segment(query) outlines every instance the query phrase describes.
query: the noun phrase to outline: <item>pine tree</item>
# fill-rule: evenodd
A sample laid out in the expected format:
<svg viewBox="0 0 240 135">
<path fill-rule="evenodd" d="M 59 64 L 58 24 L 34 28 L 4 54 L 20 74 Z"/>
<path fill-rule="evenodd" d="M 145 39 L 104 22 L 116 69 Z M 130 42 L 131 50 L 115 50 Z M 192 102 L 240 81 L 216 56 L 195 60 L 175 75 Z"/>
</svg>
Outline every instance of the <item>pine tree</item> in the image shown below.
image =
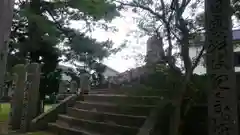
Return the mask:
<svg viewBox="0 0 240 135">
<path fill-rule="evenodd" d="M 11 35 L 11 40 L 9 48 L 8 67 L 9 71 L 14 64 L 24 63 L 27 58 L 31 62 L 35 62 L 43 64 L 42 68 L 43 76 L 42 76 L 40 89 L 41 97 L 44 98 L 45 94 L 49 94 L 55 92 L 57 89 L 58 84 L 57 83 L 60 77 L 60 72 L 56 68 L 58 64 L 60 55 L 66 56 L 68 61 L 73 60 L 83 61 L 91 69 L 93 69 L 93 63 L 98 63 L 116 49 L 112 48 L 112 41 L 99 42 L 85 35 L 87 32 L 91 32 L 95 27 L 102 26 L 108 28 L 108 23 L 115 17 L 120 15 L 116 8 L 115 4 L 111 3 L 106 0 L 96 0 L 92 1 L 86 0 L 67 0 L 69 1 L 57 0 L 48 1 L 40 0 L 32 0 L 29 2 L 25 0 L 20 0 L 14 10 L 14 17 Z M 78 31 L 70 27 L 70 21 L 82 21 L 87 31 Z M 59 44 L 64 45 L 68 49 L 61 50 L 57 47 Z"/>
</svg>

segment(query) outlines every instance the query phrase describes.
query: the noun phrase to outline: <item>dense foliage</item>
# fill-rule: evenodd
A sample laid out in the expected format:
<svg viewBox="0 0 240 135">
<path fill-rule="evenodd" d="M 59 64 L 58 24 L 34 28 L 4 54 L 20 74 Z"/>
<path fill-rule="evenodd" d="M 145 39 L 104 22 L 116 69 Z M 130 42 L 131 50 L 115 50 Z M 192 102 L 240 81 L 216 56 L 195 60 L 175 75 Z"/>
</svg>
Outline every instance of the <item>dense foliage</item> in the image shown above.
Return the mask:
<svg viewBox="0 0 240 135">
<path fill-rule="evenodd" d="M 40 90 L 42 99 L 45 94 L 50 94 L 58 90 L 58 84 L 61 77 L 61 71 L 57 69 L 58 64 L 62 55 L 66 57 L 65 61 L 72 61 L 76 60 L 85 63 L 86 67 L 95 71 L 97 67 L 95 65 L 100 63 L 103 58 L 109 56 L 112 52 L 116 52 L 117 48 L 112 48 L 112 41 L 99 42 L 86 35 L 98 27 L 107 29 L 111 29 L 108 24 L 113 18 L 120 15 L 116 8 L 115 4 L 111 3 L 106 0 L 97 0 L 93 1 L 85 0 L 70 0 L 66 1 L 56 0 L 51 1 L 39 0 L 34 0 L 28 1 L 24 0 L 16 1 L 16 5 L 14 11 L 14 18 L 11 33 L 11 38 L 8 55 L 8 71 L 11 71 L 11 69 L 14 65 L 27 62 L 25 61 L 36 62 L 42 64 L 42 74 Z M 82 23 L 81 29 L 78 30 L 71 27 L 71 21 L 78 21 Z M 58 46 L 64 46 L 61 48 Z"/>
</svg>

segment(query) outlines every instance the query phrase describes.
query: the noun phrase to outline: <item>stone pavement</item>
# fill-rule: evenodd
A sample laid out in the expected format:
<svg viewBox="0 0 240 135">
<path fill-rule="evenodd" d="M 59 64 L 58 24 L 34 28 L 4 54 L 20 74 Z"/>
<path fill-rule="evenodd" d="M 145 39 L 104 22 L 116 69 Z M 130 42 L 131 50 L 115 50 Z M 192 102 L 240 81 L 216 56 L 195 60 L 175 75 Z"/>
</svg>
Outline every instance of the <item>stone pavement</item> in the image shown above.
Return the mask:
<svg viewBox="0 0 240 135">
<path fill-rule="evenodd" d="M 8 134 L 8 123 L 6 122 L 0 122 L 0 135 Z"/>
</svg>

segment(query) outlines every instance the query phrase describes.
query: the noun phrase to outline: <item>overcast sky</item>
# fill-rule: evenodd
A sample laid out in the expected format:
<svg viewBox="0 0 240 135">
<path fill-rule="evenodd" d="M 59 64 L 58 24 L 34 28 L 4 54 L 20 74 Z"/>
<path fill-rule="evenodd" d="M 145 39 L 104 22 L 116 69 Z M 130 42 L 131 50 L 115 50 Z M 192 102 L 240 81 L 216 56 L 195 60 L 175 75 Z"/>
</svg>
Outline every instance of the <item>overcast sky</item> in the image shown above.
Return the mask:
<svg viewBox="0 0 240 135">
<path fill-rule="evenodd" d="M 92 33 L 92 37 L 100 41 L 105 41 L 108 39 L 112 40 L 114 43 L 114 47 L 118 47 L 125 39 L 129 39 L 133 42 L 130 44 L 124 49 L 120 52 L 115 55 L 110 56 L 110 57 L 105 60 L 104 59 L 104 64 L 120 72 L 122 72 L 130 68 L 134 68 L 138 62 L 132 57 L 140 53 L 143 54 L 145 53 L 145 43 L 144 39 L 141 39 L 141 42 L 131 36 L 127 36 L 131 31 L 137 28 L 134 22 L 133 18 L 134 14 L 130 11 L 127 12 L 122 12 L 122 16 L 125 16 L 123 17 L 114 19 L 111 24 L 117 27 L 118 28 L 118 32 L 112 33 L 114 32 L 107 32 L 104 30 L 98 29 Z M 73 21 L 72 26 L 73 27 L 80 30 L 81 22 L 74 22 Z"/>
<path fill-rule="evenodd" d="M 137 39 L 132 36 L 127 36 L 131 31 L 137 29 L 137 27 L 135 23 L 134 22 L 133 18 L 136 14 L 130 11 L 124 11 L 126 12 L 121 12 L 124 17 L 122 18 L 117 18 L 112 21 L 112 25 L 117 27 L 118 28 L 118 32 L 112 33 L 114 32 L 105 32 L 104 30 L 98 29 L 92 33 L 92 37 L 95 38 L 100 41 L 105 41 L 108 39 L 112 40 L 114 42 L 114 46 L 116 47 L 118 46 L 126 39 L 130 40 L 133 43 L 129 44 L 128 44 L 127 48 L 124 49 L 120 52 L 115 55 L 111 56 L 105 60 L 104 59 L 104 64 L 120 72 L 122 72 L 130 68 L 135 68 L 138 62 L 138 60 L 137 62 L 134 56 L 135 56 L 140 53 L 145 55 L 146 45 L 146 38 L 144 39 Z M 79 22 L 73 22 L 71 26 L 77 29 L 80 29 L 81 23 Z M 202 12 L 204 11 L 203 7 L 199 8 L 198 8 L 197 12 Z M 187 9 L 184 15 L 189 16 L 189 12 Z M 234 24 L 236 24 L 236 20 L 235 19 Z M 128 59 L 125 58 L 127 57 Z"/>
</svg>

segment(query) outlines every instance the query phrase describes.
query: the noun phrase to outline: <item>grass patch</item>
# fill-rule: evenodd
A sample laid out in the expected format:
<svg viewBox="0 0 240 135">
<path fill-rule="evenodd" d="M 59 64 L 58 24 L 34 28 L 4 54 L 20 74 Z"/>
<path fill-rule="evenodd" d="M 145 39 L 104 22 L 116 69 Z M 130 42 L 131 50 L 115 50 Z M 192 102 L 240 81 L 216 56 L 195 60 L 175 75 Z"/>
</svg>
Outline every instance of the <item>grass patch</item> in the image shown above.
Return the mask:
<svg viewBox="0 0 240 135">
<path fill-rule="evenodd" d="M 1 106 L 0 113 L 0 122 L 7 121 L 8 119 L 8 117 L 10 109 L 10 104 L 8 103 L 1 103 L 0 108 Z"/>
<path fill-rule="evenodd" d="M 45 112 L 53 107 L 55 105 L 45 105 L 44 108 L 44 112 Z"/>
<path fill-rule="evenodd" d="M 0 114 L 0 122 L 3 122 L 8 120 L 8 118 L 10 110 L 10 104 L 8 103 L 1 103 L 1 104 L 0 108 L 1 106 Z M 45 112 L 53 106 L 51 105 L 45 105 L 44 110 Z"/>
<path fill-rule="evenodd" d="M 2 122 L 4 123 L 8 121 L 9 114 L 10 110 L 10 104 L 8 103 L 1 103 L 0 106 L 1 104 L 0 117 L 0 123 Z M 18 135 L 54 135 L 46 132 L 40 131 L 42 132 L 34 132 L 22 134 L 15 134 Z M 54 105 L 47 105 L 44 107 L 44 111 L 46 111 L 52 107 Z M 0 125 L 0 130 L 0 135 L 1 133 L 1 128 L 5 128 L 4 129 L 6 128 L 2 127 L 1 126 L 5 126 L 4 125 Z"/>
</svg>

